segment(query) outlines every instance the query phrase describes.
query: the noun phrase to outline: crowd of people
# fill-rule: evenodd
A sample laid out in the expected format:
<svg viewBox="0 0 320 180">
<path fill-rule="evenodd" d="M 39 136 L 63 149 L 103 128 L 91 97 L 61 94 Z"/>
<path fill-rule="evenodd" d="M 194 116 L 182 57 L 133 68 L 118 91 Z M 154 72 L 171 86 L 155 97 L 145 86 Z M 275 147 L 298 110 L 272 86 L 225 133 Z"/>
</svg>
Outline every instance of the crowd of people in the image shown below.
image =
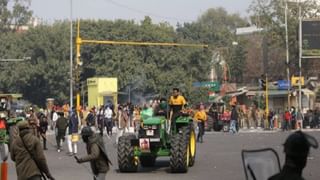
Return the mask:
<svg viewBox="0 0 320 180">
<path fill-rule="evenodd" d="M 12 160 L 15 161 L 17 174 L 19 180 L 34 180 L 47 179 L 54 180 L 54 179 L 49 170 L 43 150 L 47 150 L 47 138 L 46 134 L 48 127 L 55 132 L 57 152 L 61 152 L 63 146 L 63 142 L 67 141 L 68 150 L 68 154 L 75 157 L 78 163 L 91 162 L 90 163 L 95 180 L 104 180 L 109 169 L 110 161 L 107 155 L 102 138 L 102 136 L 97 135 L 94 122 L 98 120 L 95 118 L 95 114 L 91 109 L 85 117 L 74 108 L 68 109 L 66 104 L 62 108 L 54 107 L 51 112 L 49 111 L 40 109 L 36 111 L 33 107 L 28 108 L 24 115 L 26 120 L 17 123 L 18 135 L 14 136 L 10 148 L 10 152 Z M 78 150 L 77 144 L 80 139 L 80 135 L 87 147 L 87 151 L 88 155 L 83 157 L 78 158 L 77 154 Z M 107 111 L 101 116 L 109 118 L 110 116 Z M 104 109 L 108 110 L 113 107 L 107 107 Z M 41 146 L 40 141 L 42 138 L 43 145 Z M 82 122 L 82 117 L 85 120 Z"/>
<path fill-rule="evenodd" d="M 284 131 L 301 129 L 306 128 L 320 128 L 320 109 L 310 110 L 304 113 L 292 106 L 289 110 L 284 111 L 276 110 L 269 109 L 268 114 L 265 109 L 261 109 L 254 105 L 248 107 L 244 105 L 238 105 L 234 104 L 228 108 L 222 107 L 222 110 L 214 106 L 210 106 L 207 111 L 208 111 L 209 117 L 214 119 L 213 121 L 223 120 L 229 122 L 229 128 L 231 132 L 236 132 L 240 129 L 260 129 L 269 130 L 280 129 Z"/>
<path fill-rule="evenodd" d="M 43 149 L 47 150 L 46 132 L 49 128 L 55 131 L 57 147 L 57 151 L 61 152 L 62 143 L 67 141 L 68 147 L 68 153 L 71 155 L 77 154 L 77 142 L 79 139 L 80 130 L 85 127 L 90 127 L 94 132 L 98 132 L 101 136 L 105 135 L 109 138 L 114 135 L 115 130 L 117 133 L 116 144 L 118 139 L 125 131 L 136 132 L 141 124 L 142 116 L 142 112 L 152 108 L 152 114 L 167 116 L 170 120 L 176 118 L 177 113 L 175 111 L 179 112 L 182 110 L 187 111 L 194 120 L 198 134 L 197 142 L 203 142 L 203 137 L 205 130 L 210 125 L 208 119 L 212 118 L 216 120 L 226 118 L 229 122 L 229 130 L 232 134 L 238 132 L 240 128 L 245 129 L 250 129 L 261 128 L 267 130 L 272 130 L 276 128 L 284 130 L 301 129 L 309 126 L 311 128 L 319 128 L 320 114 L 319 110 L 312 111 L 310 110 L 306 113 L 302 113 L 293 107 L 283 113 L 270 110 L 267 116 L 265 110 L 252 106 L 248 108 L 234 104 L 230 106 L 230 110 L 226 109 L 218 117 L 212 114 L 213 105 L 206 105 L 202 103 L 192 106 L 186 107 L 187 102 L 177 89 L 173 89 L 173 97 L 177 95 L 177 99 L 167 101 L 165 98 L 156 98 L 140 106 L 129 103 L 114 105 L 110 100 L 106 104 L 99 107 L 82 107 L 79 112 L 73 107 L 71 109 L 67 103 L 60 107 L 55 105 L 51 111 L 41 109 L 36 113 L 33 107 L 29 108 L 25 115 L 30 124 L 33 134 L 42 139 L 43 145 Z M 177 102 L 178 108 L 175 107 Z M 169 114 L 172 110 L 173 114 Z"/>
<path fill-rule="evenodd" d="M 90 162 L 95 179 L 105 179 L 110 163 L 102 138 L 104 135 L 110 138 L 113 134 L 114 129 L 117 129 L 117 133 L 116 144 L 118 139 L 126 131 L 131 131 L 136 132 L 140 126 L 145 115 L 156 115 L 167 116 L 169 121 L 169 130 L 172 123 L 180 112 L 187 113 L 193 118 L 197 131 L 197 142 L 203 143 L 203 137 L 205 133 L 205 127 L 208 126 L 208 118 L 213 115 L 209 113 L 213 105 L 207 107 L 202 102 L 193 108 L 187 106 L 187 101 L 180 93 L 179 89 L 175 88 L 168 102 L 165 98 L 157 98 L 144 105 L 141 107 L 132 105 L 131 103 L 119 104 L 116 110 L 114 105 L 109 100 L 106 104 L 99 107 L 85 108 L 77 109 L 66 104 L 60 107 L 54 106 L 51 111 L 39 109 L 37 112 L 33 107 L 29 107 L 25 115 L 27 121 L 20 122 L 17 126 L 21 135 L 17 137 L 14 144 L 11 148 L 11 157 L 16 163 L 18 177 L 26 177 L 37 180 L 45 176 L 49 179 L 53 179 L 46 162 L 43 150 L 47 150 L 47 140 L 46 133 L 49 128 L 55 132 L 57 152 L 62 152 L 63 142 L 67 141 L 68 154 L 75 157 L 78 163 Z M 305 115 L 293 107 L 282 114 L 276 113 L 270 110 L 266 116 L 265 110 L 260 110 L 254 106 L 247 109 L 243 107 L 232 104 L 229 111 L 225 109 L 224 113 L 229 113 L 229 131 L 234 134 L 238 132 L 239 128 L 256 128 L 261 127 L 267 129 L 281 128 L 284 130 L 297 129 L 301 129 L 306 126 L 313 128 L 319 128 L 319 111 L 308 111 Z M 86 157 L 77 157 L 78 148 L 77 145 L 81 136 L 86 145 L 88 154 Z M 20 163 L 33 162 L 31 170 L 20 168 Z M 43 144 L 41 149 L 40 139 L 42 139 Z M 22 156 L 22 154 L 30 154 L 27 156 Z M 306 151 L 309 151 L 309 145 Z M 37 154 L 36 158 L 33 154 Z M 303 169 L 303 164 L 300 169 Z"/>
</svg>

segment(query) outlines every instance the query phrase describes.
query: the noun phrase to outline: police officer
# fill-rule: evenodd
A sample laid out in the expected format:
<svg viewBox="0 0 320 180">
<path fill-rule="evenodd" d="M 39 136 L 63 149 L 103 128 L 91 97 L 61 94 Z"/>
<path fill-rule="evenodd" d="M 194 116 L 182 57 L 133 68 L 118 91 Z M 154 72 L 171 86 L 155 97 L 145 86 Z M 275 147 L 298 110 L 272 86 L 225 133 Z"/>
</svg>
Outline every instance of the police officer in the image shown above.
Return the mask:
<svg viewBox="0 0 320 180">
<path fill-rule="evenodd" d="M 277 174 L 269 178 L 269 180 L 301 180 L 305 179 L 302 176 L 302 172 L 305 167 L 307 162 L 307 158 L 310 150 L 310 147 L 317 148 L 318 148 L 318 144 L 317 140 L 313 137 L 307 134 L 300 131 L 297 131 L 289 136 L 285 142 L 284 145 L 285 159 L 285 163 L 280 173 Z"/>
</svg>

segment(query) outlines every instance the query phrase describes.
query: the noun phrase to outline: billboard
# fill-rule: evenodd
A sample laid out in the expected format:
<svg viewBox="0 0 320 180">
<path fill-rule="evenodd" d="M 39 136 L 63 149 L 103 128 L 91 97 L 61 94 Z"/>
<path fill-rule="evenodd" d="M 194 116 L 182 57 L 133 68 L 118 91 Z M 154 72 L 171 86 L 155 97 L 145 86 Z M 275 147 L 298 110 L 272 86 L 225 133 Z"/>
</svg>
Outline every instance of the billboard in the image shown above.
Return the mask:
<svg viewBox="0 0 320 180">
<path fill-rule="evenodd" d="M 281 90 L 287 90 L 291 88 L 291 82 L 286 80 L 278 80 L 277 83 L 278 88 L 276 89 Z"/>
<path fill-rule="evenodd" d="M 320 19 L 316 19 L 318 20 L 303 20 L 302 23 L 302 56 L 306 58 L 310 58 L 315 57 L 319 58 L 320 56 Z"/>
<path fill-rule="evenodd" d="M 299 86 L 300 81 L 300 77 L 296 76 L 292 76 L 291 81 L 291 85 L 296 87 Z M 304 84 L 304 77 L 301 77 L 301 86 L 304 86 L 305 82 Z"/>
<path fill-rule="evenodd" d="M 215 81 L 213 82 L 196 82 L 192 83 L 193 87 L 206 87 L 210 88 L 211 91 L 216 91 L 214 92 L 220 91 L 220 83 Z"/>
</svg>

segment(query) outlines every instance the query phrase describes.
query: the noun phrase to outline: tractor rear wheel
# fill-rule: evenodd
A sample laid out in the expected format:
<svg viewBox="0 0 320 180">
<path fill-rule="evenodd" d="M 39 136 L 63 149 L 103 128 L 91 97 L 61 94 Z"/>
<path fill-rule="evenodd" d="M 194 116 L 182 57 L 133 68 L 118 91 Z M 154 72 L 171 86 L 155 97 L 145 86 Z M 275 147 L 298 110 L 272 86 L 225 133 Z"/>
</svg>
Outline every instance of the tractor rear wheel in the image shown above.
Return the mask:
<svg viewBox="0 0 320 180">
<path fill-rule="evenodd" d="M 142 167 L 153 167 L 155 165 L 156 157 L 152 155 L 148 156 L 141 156 L 139 157 L 140 161 Z"/>
<path fill-rule="evenodd" d="M 178 133 L 174 135 L 173 134 L 171 141 L 171 150 L 170 164 L 171 172 L 176 173 L 184 173 L 188 171 L 189 159 L 189 144 L 188 139 L 189 138 L 185 137 L 186 133 Z"/>
<path fill-rule="evenodd" d="M 138 162 L 135 158 L 134 153 L 134 148 L 135 147 L 131 146 L 131 139 L 133 139 L 136 137 L 134 136 L 131 135 L 127 136 L 122 136 L 119 138 L 118 149 L 118 164 L 120 172 L 136 172 L 138 167 Z"/>
</svg>

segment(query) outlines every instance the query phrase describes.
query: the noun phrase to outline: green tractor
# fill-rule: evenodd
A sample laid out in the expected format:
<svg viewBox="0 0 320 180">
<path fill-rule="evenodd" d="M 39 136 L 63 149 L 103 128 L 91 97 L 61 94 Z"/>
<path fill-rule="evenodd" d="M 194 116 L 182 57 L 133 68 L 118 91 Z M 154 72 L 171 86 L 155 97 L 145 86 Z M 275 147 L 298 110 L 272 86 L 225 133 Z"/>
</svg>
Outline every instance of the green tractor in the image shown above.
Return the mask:
<svg viewBox="0 0 320 180">
<path fill-rule="evenodd" d="M 16 123 L 20 122 L 18 121 L 22 121 L 25 119 L 22 117 L 12 117 L 12 102 L 14 97 L 13 95 L 15 94 L 0 94 L 0 156 L 2 161 L 6 161 L 8 157 L 9 150 L 9 146 L 12 142 L 12 141 L 18 133 L 18 131 L 16 127 Z"/>
<path fill-rule="evenodd" d="M 184 173 L 188 171 L 188 167 L 193 166 L 195 162 L 196 150 L 196 137 L 192 118 L 187 114 L 181 114 L 172 125 L 173 127 L 168 134 L 168 122 L 165 116 L 156 116 L 142 117 L 142 124 L 137 134 L 128 133 L 119 138 L 118 149 L 118 164 L 120 172 L 136 172 L 140 163 L 142 167 L 150 167 L 154 166 L 157 157 L 170 157 L 170 164 L 171 172 L 176 173 Z"/>
</svg>

